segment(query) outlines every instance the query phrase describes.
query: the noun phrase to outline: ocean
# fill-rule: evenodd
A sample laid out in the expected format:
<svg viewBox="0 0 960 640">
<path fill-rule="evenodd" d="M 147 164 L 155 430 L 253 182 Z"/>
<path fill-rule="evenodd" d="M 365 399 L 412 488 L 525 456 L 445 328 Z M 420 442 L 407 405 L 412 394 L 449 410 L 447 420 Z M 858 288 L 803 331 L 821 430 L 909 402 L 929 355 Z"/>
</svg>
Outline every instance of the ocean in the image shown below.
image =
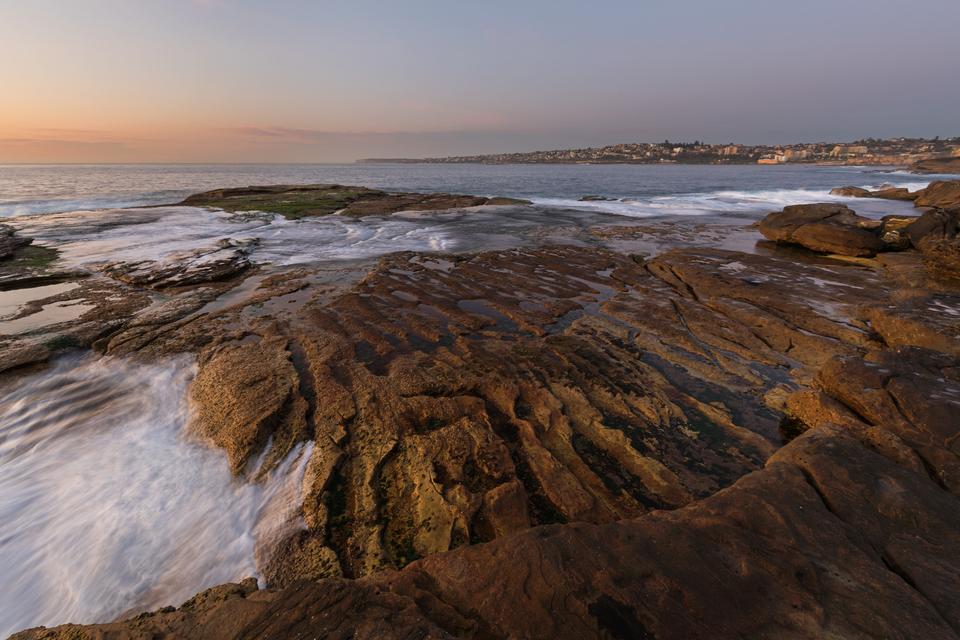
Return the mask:
<svg viewBox="0 0 960 640">
<path fill-rule="evenodd" d="M 733 211 L 760 211 L 795 203 L 823 200 L 832 187 L 850 185 L 875 187 L 886 183 L 914 188 L 924 186 L 931 177 L 874 167 L 792 165 L 778 166 L 618 165 L 521 165 L 349 164 L 341 165 L 0 165 L 0 216 L 5 216 L 173 203 L 194 192 L 223 187 L 263 184 L 341 183 L 399 191 L 446 192 L 526 198 L 543 205 L 573 206 L 633 217 L 698 214 Z M 600 195 L 618 200 L 587 205 L 576 201 L 583 195 Z"/>
</svg>

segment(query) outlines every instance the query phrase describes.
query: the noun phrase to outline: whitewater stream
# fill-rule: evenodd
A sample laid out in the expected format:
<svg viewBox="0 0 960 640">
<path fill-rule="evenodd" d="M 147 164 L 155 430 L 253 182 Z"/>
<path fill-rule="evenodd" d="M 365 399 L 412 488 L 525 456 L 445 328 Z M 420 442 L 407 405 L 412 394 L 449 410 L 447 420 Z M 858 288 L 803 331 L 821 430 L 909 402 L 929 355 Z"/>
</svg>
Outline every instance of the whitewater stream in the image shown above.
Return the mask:
<svg viewBox="0 0 960 640">
<path fill-rule="evenodd" d="M 124 613 L 180 603 L 203 588 L 256 575 L 254 560 L 257 545 L 269 543 L 278 528 L 289 523 L 300 503 L 299 492 L 307 451 L 298 450 L 262 484 L 250 484 L 233 479 L 223 453 L 195 440 L 185 431 L 188 415 L 186 388 L 195 370 L 190 357 L 150 365 L 132 364 L 118 359 L 74 356 L 59 360 L 50 370 L 26 378 L 0 402 L 0 559 L 5 578 L 0 616 L 0 636 L 37 624 L 107 621 Z"/>
</svg>

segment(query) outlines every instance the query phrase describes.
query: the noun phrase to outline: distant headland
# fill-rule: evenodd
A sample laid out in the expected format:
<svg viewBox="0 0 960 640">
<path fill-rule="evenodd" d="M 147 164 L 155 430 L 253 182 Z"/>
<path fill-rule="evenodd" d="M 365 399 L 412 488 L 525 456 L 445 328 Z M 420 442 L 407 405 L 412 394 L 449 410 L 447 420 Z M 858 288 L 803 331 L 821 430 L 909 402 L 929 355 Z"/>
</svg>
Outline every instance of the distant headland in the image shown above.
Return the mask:
<svg viewBox="0 0 960 640">
<path fill-rule="evenodd" d="M 658 143 L 630 143 L 588 148 L 550 150 L 497 154 L 425 158 L 373 158 L 358 160 L 359 163 L 514 164 L 776 164 L 805 163 L 851 165 L 908 165 L 936 160 L 956 169 L 960 158 L 960 137 L 944 138 L 919 138 L 865 139 L 847 143 L 825 142 L 778 145 L 712 144 L 695 141 L 691 143 L 665 141 Z"/>
</svg>

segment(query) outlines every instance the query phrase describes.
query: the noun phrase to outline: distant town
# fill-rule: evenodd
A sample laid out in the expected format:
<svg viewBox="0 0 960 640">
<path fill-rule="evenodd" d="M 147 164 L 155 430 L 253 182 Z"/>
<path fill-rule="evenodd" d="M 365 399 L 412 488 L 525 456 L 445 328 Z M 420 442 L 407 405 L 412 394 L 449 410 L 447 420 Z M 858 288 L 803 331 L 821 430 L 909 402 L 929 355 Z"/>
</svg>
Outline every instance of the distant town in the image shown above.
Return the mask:
<svg viewBox="0 0 960 640">
<path fill-rule="evenodd" d="M 411 159 L 407 158 L 371 158 L 358 161 L 364 163 L 425 163 L 540 164 L 769 164 L 809 163 L 849 165 L 904 165 L 933 158 L 960 157 L 960 137 L 937 139 L 908 138 L 878 139 L 871 138 L 848 143 L 823 142 L 782 145 L 707 144 L 697 141 L 690 143 L 665 141 L 658 143 L 631 143 L 589 148 L 552 150 L 499 154 Z"/>
</svg>

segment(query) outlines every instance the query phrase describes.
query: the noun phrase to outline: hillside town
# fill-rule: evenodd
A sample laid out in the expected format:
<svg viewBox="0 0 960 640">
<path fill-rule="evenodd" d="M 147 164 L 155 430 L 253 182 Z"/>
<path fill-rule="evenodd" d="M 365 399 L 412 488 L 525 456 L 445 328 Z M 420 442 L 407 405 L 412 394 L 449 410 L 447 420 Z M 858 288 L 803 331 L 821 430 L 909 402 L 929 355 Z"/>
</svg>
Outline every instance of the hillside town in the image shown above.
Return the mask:
<svg viewBox="0 0 960 640">
<path fill-rule="evenodd" d="M 846 143 L 823 142 L 780 145 L 708 144 L 697 141 L 690 143 L 680 143 L 667 140 L 659 143 L 630 143 L 591 148 L 554 150 L 498 154 L 410 159 L 367 159 L 359 161 L 366 163 L 426 163 L 541 164 L 763 164 L 772 165 L 794 163 L 865 165 L 904 165 L 931 158 L 960 157 L 960 137 L 942 139 L 937 137 L 932 139 L 913 138 L 867 139 Z"/>
</svg>

